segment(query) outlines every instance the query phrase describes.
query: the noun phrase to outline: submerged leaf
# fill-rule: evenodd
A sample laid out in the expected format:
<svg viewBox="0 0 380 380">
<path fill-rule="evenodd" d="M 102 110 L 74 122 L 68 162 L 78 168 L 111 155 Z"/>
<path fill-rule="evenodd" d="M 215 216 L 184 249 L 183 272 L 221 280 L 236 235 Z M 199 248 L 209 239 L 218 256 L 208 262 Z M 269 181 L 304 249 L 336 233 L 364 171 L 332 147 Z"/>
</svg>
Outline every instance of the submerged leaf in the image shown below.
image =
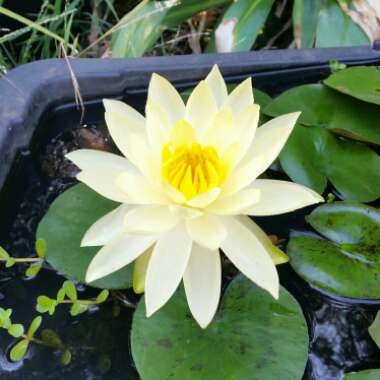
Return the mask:
<svg viewBox="0 0 380 380">
<path fill-rule="evenodd" d="M 70 281 L 65 281 L 63 285 L 63 290 L 64 288 L 65 293 L 70 300 L 75 301 L 77 300 L 77 291 L 75 285 Z"/>
<path fill-rule="evenodd" d="M 105 302 L 109 296 L 109 291 L 106 289 L 105 289 L 99 293 L 96 299 L 96 303 L 100 304 L 101 303 Z"/>
<path fill-rule="evenodd" d="M 189 315 L 183 290 L 179 290 L 166 306 L 150 318 L 146 318 L 144 300 L 141 300 L 134 315 L 132 330 L 132 352 L 139 374 L 145 380 L 170 379 L 205 379 L 209 380 L 232 379 L 247 380 L 276 378 L 281 379 L 300 380 L 303 375 L 308 353 L 308 338 L 307 327 L 301 309 L 295 300 L 285 289 L 281 289 L 279 301 L 275 300 L 266 292 L 256 286 L 240 274 L 229 285 L 224 296 L 220 310 L 214 321 L 206 330 L 202 330 Z"/>
<path fill-rule="evenodd" d="M 42 317 L 40 316 L 36 316 L 38 317 L 35 317 L 29 327 L 28 332 L 27 330 L 27 335 L 29 338 L 33 338 L 34 335 L 39 328 L 42 322 Z"/>
<path fill-rule="evenodd" d="M 16 338 L 17 338 L 21 337 L 24 333 L 24 326 L 21 324 L 12 324 L 8 329 L 8 333 L 12 336 Z"/>
<path fill-rule="evenodd" d="M 47 247 L 47 243 L 45 239 L 40 238 L 36 240 L 35 247 L 37 254 L 40 258 L 44 259 L 46 255 Z"/>
<path fill-rule="evenodd" d="M 33 264 L 27 268 L 26 273 L 25 271 L 26 276 L 31 278 L 36 276 L 40 271 L 42 267 L 42 263 L 36 263 L 34 264 Z"/>
</svg>

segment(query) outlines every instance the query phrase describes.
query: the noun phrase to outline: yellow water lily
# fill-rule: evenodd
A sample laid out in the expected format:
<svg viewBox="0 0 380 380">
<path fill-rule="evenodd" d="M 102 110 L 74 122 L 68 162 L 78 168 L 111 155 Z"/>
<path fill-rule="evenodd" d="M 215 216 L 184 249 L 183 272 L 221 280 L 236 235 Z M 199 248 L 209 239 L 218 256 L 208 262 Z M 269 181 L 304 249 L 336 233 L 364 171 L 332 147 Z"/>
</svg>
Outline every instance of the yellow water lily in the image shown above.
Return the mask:
<svg viewBox="0 0 380 380">
<path fill-rule="evenodd" d="M 135 261 L 135 287 L 137 291 L 145 290 L 145 297 L 147 316 L 152 315 L 168 301 L 183 280 L 184 287 L 190 310 L 200 326 L 207 327 L 217 310 L 221 288 L 221 273 L 220 248 L 239 270 L 259 286 L 277 298 L 279 293 L 279 280 L 275 265 L 284 260 L 264 233 L 247 215 L 264 216 L 285 213 L 322 201 L 322 197 L 306 187 L 290 182 L 257 178 L 273 163 L 290 135 L 300 113 L 291 113 L 276 118 L 257 128 L 260 107 L 254 103 L 251 79 L 245 80 L 229 94 L 219 68 L 215 65 L 208 76 L 195 87 L 186 104 L 173 86 L 163 77 L 153 73 L 149 86 L 145 117 L 128 105 L 116 100 L 104 100 L 106 122 L 111 136 L 124 157 L 100 151 L 81 149 L 67 155 L 81 170 L 77 178 L 103 196 L 122 204 L 92 225 L 83 238 L 82 246 L 102 246 L 88 268 L 86 281 L 91 282 L 110 274 Z"/>
</svg>

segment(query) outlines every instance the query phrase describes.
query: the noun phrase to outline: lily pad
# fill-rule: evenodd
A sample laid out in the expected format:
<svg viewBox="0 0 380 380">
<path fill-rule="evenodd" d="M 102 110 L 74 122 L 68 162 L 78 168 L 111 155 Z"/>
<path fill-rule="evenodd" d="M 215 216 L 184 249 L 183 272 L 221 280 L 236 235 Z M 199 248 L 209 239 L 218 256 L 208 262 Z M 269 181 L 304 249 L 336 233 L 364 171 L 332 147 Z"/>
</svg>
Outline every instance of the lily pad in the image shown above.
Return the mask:
<svg viewBox="0 0 380 380">
<path fill-rule="evenodd" d="M 293 181 L 311 188 L 320 193 L 324 192 L 328 179 L 340 193 L 344 199 L 365 202 L 372 201 L 380 197 L 380 158 L 374 151 L 362 144 L 337 138 L 323 127 L 305 127 L 297 124 L 279 157 L 282 168 Z"/>
<path fill-rule="evenodd" d="M 323 82 L 328 86 L 338 91 L 369 103 L 380 105 L 380 67 L 372 67 L 364 66 L 362 67 L 354 67 L 339 71 L 333 74 Z"/>
<path fill-rule="evenodd" d="M 380 226 L 379 212 L 371 207 L 353 203 L 337 202 L 331 204 L 323 205 L 314 210 L 306 220 L 319 232 L 333 241 L 329 241 L 317 236 L 309 236 L 293 234 L 287 246 L 287 252 L 290 258 L 290 264 L 299 275 L 313 285 L 328 292 L 351 298 L 366 299 L 380 299 L 380 238 L 379 234 Z"/>
<path fill-rule="evenodd" d="M 304 125 L 324 127 L 339 135 L 360 141 L 380 144 L 380 130 L 377 126 L 380 119 L 380 107 L 368 103 L 364 103 L 349 96 L 344 95 L 321 84 L 309 84 L 296 87 L 286 91 L 273 100 L 270 104 L 265 107 L 264 112 L 270 116 L 278 116 L 288 112 L 302 111 L 301 115 L 298 122 Z"/>
<path fill-rule="evenodd" d="M 83 184 L 79 184 L 62 193 L 52 204 L 38 226 L 37 234 L 37 238 L 43 238 L 47 243 L 46 259 L 51 266 L 58 271 L 81 282 L 85 282 L 85 274 L 90 262 L 100 248 L 101 247 L 80 247 L 81 239 L 88 228 L 101 217 L 115 208 L 119 204 L 102 197 Z M 118 271 L 97 281 L 91 283 L 91 286 L 112 289 L 128 288 L 132 286 L 132 266 L 126 266 Z"/>
<path fill-rule="evenodd" d="M 372 369 L 370 370 L 364 370 L 364 371 L 348 373 L 344 375 L 344 380 L 376 380 L 380 379 L 380 369 Z"/>
<path fill-rule="evenodd" d="M 174 380 L 258 380 L 269 379 L 296 380 L 302 378 L 308 355 L 308 332 L 301 308 L 294 299 L 285 289 L 281 288 L 279 301 L 275 300 L 266 292 L 240 274 L 229 285 L 223 298 L 220 310 L 214 320 L 207 329 L 202 330 L 190 315 L 183 290 L 179 290 L 163 308 L 150 318 L 145 318 L 145 300 L 141 300 L 134 315 L 132 330 L 132 352 L 139 374 L 143 380 L 169 379 Z"/>
</svg>

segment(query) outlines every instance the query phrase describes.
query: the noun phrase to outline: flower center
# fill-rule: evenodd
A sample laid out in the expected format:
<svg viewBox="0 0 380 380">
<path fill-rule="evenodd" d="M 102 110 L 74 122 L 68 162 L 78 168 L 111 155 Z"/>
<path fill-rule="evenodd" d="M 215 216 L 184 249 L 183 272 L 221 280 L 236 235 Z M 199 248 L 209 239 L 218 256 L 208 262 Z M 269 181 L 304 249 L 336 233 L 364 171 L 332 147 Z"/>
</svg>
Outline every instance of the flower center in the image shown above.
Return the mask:
<svg viewBox="0 0 380 380">
<path fill-rule="evenodd" d="M 167 143 L 162 150 L 162 173 L 164 180 L 177 189 L 188 199 L 192 198 L 211 189 L 220 185 L 224 177 L 224 172 L 217 152 L 212 146 L 202 146 L 198 143 L 193 143 L 190 145 L 183 144 L 175 146 L 171 143 Z"/>
</svg>

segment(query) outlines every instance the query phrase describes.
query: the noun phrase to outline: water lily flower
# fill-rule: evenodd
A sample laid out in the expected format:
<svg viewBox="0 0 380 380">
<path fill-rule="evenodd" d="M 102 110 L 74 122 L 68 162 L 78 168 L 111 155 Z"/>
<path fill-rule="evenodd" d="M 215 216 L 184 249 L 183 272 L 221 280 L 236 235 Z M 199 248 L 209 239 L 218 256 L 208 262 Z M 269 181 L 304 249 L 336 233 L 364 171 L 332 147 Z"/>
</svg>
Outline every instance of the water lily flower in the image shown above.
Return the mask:
<svg viewBox="0 0 380 380">
<path fill-rule="evenodd" d="M 291 133 L 300 113 L 291 113 L 275 118 L 258 128 L 259 106 L 254 103 L 251 79 L 245 80 L 229 94 L 219 68 L 215 65 L 208 76 L 196 86 L 185 104 L 176 89 L 163 77 L 153 73 L 149 86 L 145 117 L 128 105 L 116 100 L 104 100 L 106 122 L 111 136 L 124 157 L 100 151 L 83 149 L 72 152 L 66 156 L 82 170 L 76 178 L 103 196 L 122 204 L 92 225 L 83 238 L 82 246 L 102 246 L 88 267 L 86 281 L 91 282 L 108 275 L 135 261 L 134 286 L 137 291 L 145 290 L 146 316 L 152 315 L 168 301 L 183 280 L 184 287 L 190 310 L 200 326 L 207 327 L 217 310 L 221 289 L 221 262 L 219 249 L 245 275 L 276 298 L 279 294 L 279 280 L 275 265 L 285 260 L 264 233 L 248 216 L 265 216 L 285 213 L 323 201 L 321 196 L 308 188 L 291 182 L 258 178 L 275 160 Z"/>
</svg>

